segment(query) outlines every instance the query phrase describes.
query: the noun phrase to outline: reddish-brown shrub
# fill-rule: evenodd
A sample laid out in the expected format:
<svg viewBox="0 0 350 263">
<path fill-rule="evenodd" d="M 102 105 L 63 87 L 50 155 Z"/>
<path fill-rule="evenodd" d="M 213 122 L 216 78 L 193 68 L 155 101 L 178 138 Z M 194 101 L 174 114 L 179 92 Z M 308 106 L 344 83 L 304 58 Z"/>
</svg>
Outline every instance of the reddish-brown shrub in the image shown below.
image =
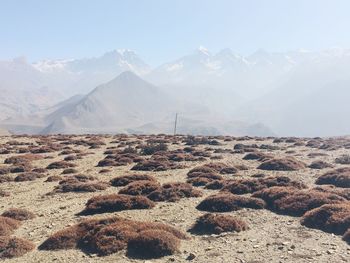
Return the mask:
<svg viewBox="0 0 350 263">
<path fill-rule="evenodd" d="M 323 186 L 318 186 L 314 188 L 313 189 L 313 190 L 321 192 L 330 193 L 338 195 L 348 200 L 350 200 L 350 188 L 339 188 L 332 185 L 321 185 Z"/>
<path fill-rule="evenodd" d="M 315 183 L 321 185 L 326 184 L 330 184 L 338 187 L 349 188 L 350 188 L 350 167 L 344 167 L 346 168 L 341 168 L 330 171 L 324 174 L 319 177 L 318 178 Z"/>
<path fill-rule="evenodd" d="M 64 161 L 73 161 L 78 159 L 79 158 L 75 155 L 68 155 L 70 156 L 66 156 L 64 159 Z"/>
<path fill-rule="evenodd" d="M 54 176 L 50 176 L 44 181 L 47 182 L 51 182 L 60 181 L 64 179 L 64 177 L 59 175 L 52 175 Z"/>
<path fill-rule="evenodd" d="M 287 171 L 294 171 L 302 169 L 306 167 L 306 165 L 302 162 L 292 157 L 287 157 L 285 158 L 275 159 L 271 159 L 264 162 L 258 166 L 258 169 L 264 170 L 268 170 Z"/>
<path fill-rule="evenodd" d="M 16 165 L 26 163 L 32 161 L 39 160 L 43 158 L 43 156 L 35 154 L 23 154 L 25 155 L 20 155 L 12 156 L 8 158 L 5 159 L 4 163 L 7 164 L 14 164 Z"/>
<path fill-rule="evenodd" d="M 211 163 L 205 164 L 201 166 L 196 167 L 190 170 L 187 174 L 188 177 L 196 177 L 200 174 L 214 174 L 218 173 L 223 174 L 234 174 L 238 172 L 238 170 L 236 167 L 230 166 L 226 164 L 219 162 L 214 162 L 216 163 Z"/>
<path fill-rule="evenodd" d="M 242 194 L 251 193 L 267 188 L 274 186 L 289 186 L 301 189 L 306 187 L 305 185 L 299 182 L 295 181 L 293 181 L 289 178 L 284 176 L 280 176 L 276 177 L 258 178 L 251 179 L 247 179 L 233 180 L 225 185 L 222 189 L 222 191 L 226 191 L 230 192 L 234 194 Z"/>
<path fill-rule="evenodd" d="M 189 232 L 197 234 L 218 234 L 224 232 L 238 232 L 249 229 L 248 228 L 247 224 L 243 221 L 229 215 L 224 215 L 207 213 L 197 219 L 194 225 L 189 230 Z"/>
<path fill-rule="evenodd" d="M 0 216 L 0 236 L 8 236 L 12 234 L 14 230 L 18 228 L 20 225 L 20 221 L 10 218 L 2 216 Z"/>
<path fill-rule="evenodd" d="M 246 160 L 250 160 L 265 161 L 269 159 L 271 159 L 274 157 L 271 155 L 269 155 L 265 153 L 261 152 L 254 151 L 254 152 L 249 153 L 244 156 L 243 159 Z"/>
<path fill-rule="evenodd" d="M 204 186 L 208 184 L 209 183 L 213 182 L 215 180 L 205 177 L 192 177 L 194 178 L 189 178 L 187 181 L 187 183 L 189 183 L 193 185 L 194 186 Z"/>
<path fill-rule="evenodd" d="M 295 216 L 302 216 L 306 212 L 310 210 L 321 206 L 325 204 L 333 204 L 340 203 L 346 201 L 346 199 L 334 193 L 324 191 L 320 191 L 313 189 L 302 190 L 291 187 L 271 187 L 254 193 L 252 196 L 263 199 L 267 203 L 269 208 L 280 213 Z"/>
<path fill-rule="evenodd" d="M 76 169 L 72 168 L 66 168 L 68 169 L 64 169 L 62 172 L 62 174 L 70 174 L 76 173 L 80 172 Z"/>
<path fill-rule="evenodd" d="M 261 209 L 265 207 L 265 203 L 262 199 L 256 198 L 239 196 L 226 192 L 221 193 L 209 196 L 202 201 L 196 208 L 203 211 L 216 212 L 225 212 L 234 211 L 238 210 L 242 208 L 248 208 Z"/>
<path fill-rule="evenodd" d="M 80 244 L 83 238 L 86 236 L 92 235 L 94 231 L 96 231 L 115 222 L 122 220 L 121 218 L 117 217 L 109 217 L 111 218 L 97 219 L 88 219 L 81 222 L 75 225 L 66 228 L 57 232 L 52 235 L 39 246 L 38 249 L 43 250 L 51 250 L 70 249 L 77 248 Z"/>
<path fill-rule="evenodd" d="M 179 251 L 180 240 L 172 234 L 162 230 L 152 229 L 148 230 L 140 231 L 137 236 L 130 239 L 127 246 L 128 251 L 128 255 L 134 258 L 140 258 L 145 259 L 158 258 L 174 254 L 175 252 Z"/>
<path fill-rule="evenodd" d="M 170 226 L 160 223 L 142 222 L 129 220 L 118 217 L 112 217 L 110 218 L 85 220 L 78 224 L 62 230 L 54 234 L 38 247 L 42 250 L 52 250 L 76 248 L 80 248 L 89 253 L 96 253 L 100 255 L 108 255 L 119 251 L 128 248 L 128 255 L 134 257 L 159 257 L 177 251 L 179 239 L 185 239 L 186 237 L 183 233 Z M 176 243 L 176 247 L 172 245 Z"/>
<path fill-rule="evenodd" d="M 11 182 L 15 180 L 10 176 L 6 175 L 5 175 L 0 175 L 0 183 Z"/>
<path fill-rule="evenodd" d="M 15 177 L 14 181 L 19 182 L 29 181 L 33 181 L 39 178 L 41 178 L 45 177 L 45 175 L 40 173 L 30 172 L 26 172 L 28 173 L 23 173 Z"/>
<path fill-rule="evenodd" d="M 296 191 L 290 195 L 285 196 L 280 199 L 275 201 L 275 207 L 278 212 L 285 214 L 296 216 L 302 216 L 306 212 L 310 210 L 321 206 L 325 204 L 333 204 L 340 203 L 347 200 L 346 199 L 337 195 L 329 193 L 325 193 L 317 191 L 307 190 L 301 191 Z"/>
<path fill-rule="evenodd" d="M 335 159 L 335 163 L 339 164 L 343 164 L 346 165 L 350 164 L 350 155 L 346 154 L 344 154 L 339 157 Z"/>
<path fill-rule="evenodd" d="M 99 172 L 100 174 L 105 173 L 111 172 L 111 170 L 107 169 L 101 169 Z"/>
<path fill-rule="evenodd" d="M 9 167 L 0 167 L 0 175 L 4 175 L 9 173 L 10 172 Z"/>
<path fill-rule="evenodd" d="M 30 163 L 22 163 L 22 164 L 14 166 L 9 167 L 10 174 L 11 173 L 17 173 L 28 172 L 32 170 L 32 165 L 31 167 Z"/>
<path fill-rule="evenodd" d="M 326 162 L 319 160 L 317 161 L 315 161 L 311 163 L 308 167 L 312 169 L 321 169 L 330 168 L 334 166 Z"/>
<path fill-rule="evenodd" d="M 117 194 L 111 194 L 107 195 L 102 195 L 93 197 L 87 201 L 85 209 L 80 214 L 95 214 L 100 213 L 113 212 L 125 210 L 138 209 L 149 209 L 154 207 L 155 205 L 151 200 L 146 197 L 142 196 L 136 196 Z"/>
<path fill-rule="evenodd" d="M 287 196 L 291 195 L 294 192 L 298 190 L 298 189 L 293 187 L 277 186 L 272 186 L 274 187 L 265 188 L 261 190 L 257 191 L 252 194 L 252 197 L 263 199 L 266 203 L 269 208 L 273 210 L 275 209 L 275 201 Z"/>
<path fill-rule="evenodd" d="M 305 213 L 301 220 L 301 224 L 311 228 L 315 228 L 323 230 L 323 231 L 341 235 L 345 233 L 350 226 L 350 202 L 345 202 L 338 204 L 327 204 L 309 211 Z"/>
<path fill-rule="evenodd" d="M 11 218 L 16 220 L 23 221 L 35 218 L 35 214 L 25 209 L 13 208 L 11 208 L 3 212 L 1 216 Z"/>
<path fill-rule="evenodd" d="M 158 182 L 154 181 L 145 180 L 143 181 L 137 181 L 129 183 L 126 187 L 122 188 L 119 192 L 119 194 L 136 195 L 147 195 L 156 190 L 158 190 L 162 187 L 161 186 Z"/>
<path fill-rule="evenodd" d="M 155 178 L 149 175 L 143 174 L 130 174 L 132 175 L 127 175 L 113 178 L 110 182 L 111 182 L 112 186 L 117 186 L 115 187 L 121 186 L 125 186 L 132 182 L 139 181 L 151 181 L 155 182 L 156 180 Z"/>
<path fill-rule="evenodd" d="M 150 193 L 147 197 L 153 201 L 159 202 L 160 201 L 175 202 L 183 198 L 198 197 L 202 196 L 202 192 L 198 190 L 193 188 L 190 184 L 184 183 L 166 183 L 168 184 L 163 184 L 161 188 Z"/>
<path fill-rule="evenodd" d="M 112 166 L 117 166 L 117 162 L 115 160 L 111 159 L 104 159 L 100 161 L 99 161 L 97 165 L 97 167 L 101 167 Z"/>
<path fill-rule="evenodd" d="M 59 193 L 76 192 L 92 192 L 101 191 L 106 189 L 110 186 L 107 183 L 98 181 L 77 182 L 71 182 L 67 181 L 69 182 L 61 183 L 55 187 L 53 191 L 48 194 L 52 194 Z"/>
<path fill-rule="evenodd" d="M 193 172 L 188 174 L 188 178 L 192 178 L 203 177 L 213 180 L 222 180 L 223 178 L 222 176 L 214 172 Z"/>
<path fill-rule="evenodd" d="M 0 236 L 0 257 L 1 259 L 8 258 L 13 258 L 22 256 L 35 248 L 35 245 L 31 242 L 27 240 L 15 237 L 4 236 Z"/>
<path fill-rule="evenodd" d="M 183 167 L 181 166 L 168 161 L 145 160 L 138 163 L 133 167 L 132 166 L 131 170 L 151 171 L 165 171 L 171 169 L 178 169 Z"/>
<path fill-rule="evenodd" d="M 60 169 L 76 167 L 77 166 L 76 164 L 65 161 L 57 161 L 52 163 L 47 166 L 47 169 Z"/>
</svg>

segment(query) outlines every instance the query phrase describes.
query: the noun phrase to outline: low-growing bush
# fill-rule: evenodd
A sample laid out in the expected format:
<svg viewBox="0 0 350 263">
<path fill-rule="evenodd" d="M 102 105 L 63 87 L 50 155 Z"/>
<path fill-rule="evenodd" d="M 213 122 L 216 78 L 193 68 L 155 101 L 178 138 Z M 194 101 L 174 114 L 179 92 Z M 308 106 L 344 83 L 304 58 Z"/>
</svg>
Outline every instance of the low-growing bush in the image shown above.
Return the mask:
<svg viewBox="0 0 350 263">
<path fill-rule="evenodd" d="M 226 192 L 221 193 L 209 196 L 202 201 L 196 208 L 199 210 L 211 212 L 227 212 L 234 211 L 238 210 L 242 208 L 246 208 L 261 209 L 265 207 L 265 203 L 262 199 L 250 197 L 245 197 L 236 195 Z"/>
<path fill-rule="evenodd" d="M 185 234 L 170 226 L 160 223 L 134 221 L 117 217 L 112 217 L 103 219 L 89 219 L 55 233 L 51 236 L 39 246 L 39 250 L 54 250 L 79 248 L 88 253 L 96 253 L 101 256 L 115 253 L 122 250 L 127 249 L 128 251 L 127 256 L 134 258 L 157 258 L 175 253 L 179 248 L 180 239 L 187 239 Z"/>
<path fill-rule="evenodd" d="M 330 171 L 318 177 L 315 183 L 321 185 L 326 184 L 330 184 L 338 187 L 349 188 L 350 188 L 350 168 L 348 167 L 344 167 L 346 168 L 341 168 Z"/>
<path fill-rule="evenodd" d="M 345 202 L 337 204 L 327 204 L 309 211 L 305 213 L 300 222 L 307 227 L 319 229 L 328 232 L 336 234 L 343 235 L 350 227 L 350 202 Z"/>
<path fill-rule="evenodd" d="M 288 157 L 284 158 L 276 159 L 271 159 L 264 162 L 258 166 L 258 169 L 265 170 L 287 171 L 296 171 L 302 169 L 303 169 L 307 166 L 304 163 L 292 157 Z"/>
<path fill-rule="evenodd" d="M 29 220 L 35 218 L 35 214 L 25 209 L 13 208 L 11 208 L 3 212 L 1 216 L 10 218 L 21 221 Z"/>
<path fill-rule="evenodd" d="M 151 181 L 155 182 L 156 180 L 155 178 L 149 175 L 143 174 L 130 174 L 132 175 L 128 175 L 116 177 L 114 178 L 110 181 L 111 185 L 116 187 L 121 186 L 125 186 L 132 182 L 139 181 Z"/>
<path fill-rule="evenodd" d="M 0 259 L 11 258 L 13 258 L 22 256 L 31 251 L 34 250 L 35 246 L 33 243 L 27 240 L 15 237 L 4 236 L 0 236 Z"/>
<path fill-rule="evenodd" d="M 100 213 L 113 212 L 125 210 L 138 209 L 149 209 L 154 207 L 155 205 L 151 200 L 146 197 L 142 196 L 136 196 L 117 194 L 110 194 L 106 195 L 102 195 L 93 197 L 87 201 L 85 209 L 80 214 L 96 214 Z"/>
<path fill-rule="evenodd" d="M 223 232 L 238 232 L 243 231 L 248 229 L 247 224 L 243 221 L 232 216 L 228 215 L 214 214 L 208 213 L 202 216 L 197 219 L 195 223 L 188 231 L 195 234 L 219 234 Z"/>
</svg>

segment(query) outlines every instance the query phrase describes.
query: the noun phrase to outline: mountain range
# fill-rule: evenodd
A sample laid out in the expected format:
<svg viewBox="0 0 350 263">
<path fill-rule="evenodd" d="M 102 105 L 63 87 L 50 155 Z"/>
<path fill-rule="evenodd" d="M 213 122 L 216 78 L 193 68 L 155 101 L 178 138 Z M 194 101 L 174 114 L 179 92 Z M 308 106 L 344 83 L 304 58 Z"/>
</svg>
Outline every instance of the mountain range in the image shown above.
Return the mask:
<svg viewBox="0 0 350 263">
<path fill-rule="evenodd" d="M 0 61 L 0 114 L 1 126 L 15 133 L 90 133 L 123 132 L 144 133 L 171 132 L 175 113 L 179 113 L 179 131 L 184 133 L 225 134 L 316 136 L 342 135 L 350 133 L 350 124 L 346 122 L 350 107 L 346 101 L 350 94 L 350 79 L 347 75 L 350 64 L 350 51 L 345 49 L 333 49 L 317 52 L 301 50 L 289 52 L 272 53 L 260 50 L 248 56 L 241 56 L 227 49 L 214 54 L 201 47 L 193 53 L 154 68 L 145 63 L 136 53 L 130 50 L 117 50 L 106 53 L 100 57 L 80 59 L 48 60 L 30 63 L 23 58 L 18 58 L 11 61 Z"/>
</svg>

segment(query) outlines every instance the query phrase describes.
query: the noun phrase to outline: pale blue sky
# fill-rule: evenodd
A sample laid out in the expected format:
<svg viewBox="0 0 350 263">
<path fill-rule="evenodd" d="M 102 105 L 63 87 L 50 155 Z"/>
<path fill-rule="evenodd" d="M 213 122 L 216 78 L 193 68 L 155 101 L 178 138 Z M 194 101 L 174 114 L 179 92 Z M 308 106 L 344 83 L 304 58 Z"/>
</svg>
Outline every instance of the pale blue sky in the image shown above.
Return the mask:
<svg viewBox="0 0 350 263">
<path fill-rule="evenodd" d="M 75 58 L 101 55 L 107 51 L 119 48 L 129 48 L 135 50 L 145 60 L 154 65 L 173 59 L 188 53 L 201 45 L 214 52 L 227 47 L 240 54 L 249 54 L 260 48 L 272 51 L 283 51 L 301 48 L 312 50 L 318 50 L 336 46 L 343 47 L 350 47 L 350 0 L 344 0 L 6 0 L 0 0 L 0 60 L 24 55 L 31 61 L 47 58 Z"/>
</svg>

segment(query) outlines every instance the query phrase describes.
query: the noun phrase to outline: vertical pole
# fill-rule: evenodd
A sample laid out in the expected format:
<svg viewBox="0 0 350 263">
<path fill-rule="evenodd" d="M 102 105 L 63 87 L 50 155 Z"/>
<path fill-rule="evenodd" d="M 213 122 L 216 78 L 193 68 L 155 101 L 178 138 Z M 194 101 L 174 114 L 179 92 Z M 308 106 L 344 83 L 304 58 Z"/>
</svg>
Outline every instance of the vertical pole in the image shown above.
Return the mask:
<svg viewBox="0 0 350 263">
<path fill-rule="evenodd" d="M 174 137 L 176 134 L 177 122 L 177 118 L 178 114 L 176 113 L 175 119 L 174 130 Z"/>
</svg>

